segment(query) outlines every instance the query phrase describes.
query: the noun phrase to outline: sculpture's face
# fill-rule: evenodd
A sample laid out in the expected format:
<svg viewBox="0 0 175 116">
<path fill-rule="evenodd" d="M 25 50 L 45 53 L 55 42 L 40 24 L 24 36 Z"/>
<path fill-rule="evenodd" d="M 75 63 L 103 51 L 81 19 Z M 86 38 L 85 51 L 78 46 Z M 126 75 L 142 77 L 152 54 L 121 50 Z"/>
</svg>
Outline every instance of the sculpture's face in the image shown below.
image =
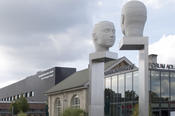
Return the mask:
<svg viewBox="0 0 175 116">
<path fill-rule="evenodd" d="M 113 23 L 107 23 L 103 24 L 96 29 L 94 41 L 96 44 L 102 47 L 106 47 L 107 48 L 112 47 L 115 41 L 115 29 Z"/>
</svg>

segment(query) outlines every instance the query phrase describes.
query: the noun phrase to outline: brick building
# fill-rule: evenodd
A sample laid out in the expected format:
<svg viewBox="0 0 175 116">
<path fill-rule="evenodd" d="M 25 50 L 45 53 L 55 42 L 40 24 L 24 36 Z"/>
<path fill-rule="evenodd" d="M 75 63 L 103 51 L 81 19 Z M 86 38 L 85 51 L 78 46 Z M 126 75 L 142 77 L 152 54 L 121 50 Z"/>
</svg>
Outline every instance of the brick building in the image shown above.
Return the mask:
<svg viewBox="0 0 175 116">
<path fill-rule="evenodd" d="M 46 109 L 47 111 L 47 107 L 45 103 L 40 102 L 36 103 L 38 102 L 30 102 L 29 105 L 29 109 L 27 113 L 27 116 L 46 116 L 46 111 L 47 113 Z M 9 109 L 10 109 L 10 106 L 11 102 L 0 102 L 0 116 L 12 116 L 12 114 Z"/>
</svg>

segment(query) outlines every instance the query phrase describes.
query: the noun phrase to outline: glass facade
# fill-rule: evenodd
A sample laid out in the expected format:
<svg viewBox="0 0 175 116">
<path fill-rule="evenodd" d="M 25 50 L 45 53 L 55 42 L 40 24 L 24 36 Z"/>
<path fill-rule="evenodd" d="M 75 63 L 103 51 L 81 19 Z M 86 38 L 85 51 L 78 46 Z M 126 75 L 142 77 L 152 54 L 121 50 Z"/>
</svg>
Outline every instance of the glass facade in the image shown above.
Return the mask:
<svg viewBox="0 0 175 116">
<path fill-rule="evenodd" d="M 170 91 L 170 95 L 172 95 L 170 97 L 170 101 L 171 101 L 170 103 L 170 107 L 173 109 L 175 109 L 175 72 L 171 72 L 170 75 L 170 89 L 171 87 Z"/>
<path fill-rule="evenodd" d="M 106 87 L 105 92 L 105 115 L 108 116 L 130 116 L 132 115 L 132 111 L 135 104 L 137 104 L 138 100 L 138 72 L 136 71 L 134 72 L 130 72 L 122 74 L 120 74 L 109 77 L 106 78 L 105 83 Z M 135 82 L 135 86 L 134 84 Z"/>
<path fill-rule="evenodd" d="M 131 116 L 134 110 L 134 108 L 138 103 L 139 95 L 138 97 L 139 89 L 139 80 L 138 71 L 130 71 L 121 74 L 117 74 L 109 77 L 106 77 L 105 82 L 106 87 L 105 92 L 105 115 L 108 116 Z M 170 116 L 170 112 L 175 110 L 175 70 L 151 69 L 149 70 L 150 90 L 150 111 L 152 112 L 153 116 Z"/>
</svg>

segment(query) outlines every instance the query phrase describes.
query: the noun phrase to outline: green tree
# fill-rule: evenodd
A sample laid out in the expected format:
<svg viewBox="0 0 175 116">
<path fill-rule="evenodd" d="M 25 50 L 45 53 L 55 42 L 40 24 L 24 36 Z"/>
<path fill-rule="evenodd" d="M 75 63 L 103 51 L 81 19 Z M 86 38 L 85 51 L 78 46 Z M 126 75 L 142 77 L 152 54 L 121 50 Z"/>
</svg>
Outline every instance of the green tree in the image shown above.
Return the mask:
<svg viewBox="0 0 175 116">
<path fill-rule="evenodd" d="M 17 100 L 17 104 L 19 105 L 19 110 L 23 112 L 27 112 L 29 108 L 29 105 L 27 99 L 23 97 L 21 97 L 21 98 Z"/>
<path fill-rule="evenodd" d="M 18 104 L 16 102 L 12 102 L 10 106 L 10 111 L 14 113 L 12 114 L 16 114 L 15 115 L 19 113 L 20 112 Z"/>
<path fill-rule="evenodd" d="M 16 102 L 12 102 L 10 106 L 10 109 L 11 113 L 13 108 L 13 113 L 16 114 L 18 114 L 20 112 L 27 112 L 29 108 L 29 105 L 26 98 L 22 97 L 21 97 L 17 100 L 14 101 Z"/>
</svg>

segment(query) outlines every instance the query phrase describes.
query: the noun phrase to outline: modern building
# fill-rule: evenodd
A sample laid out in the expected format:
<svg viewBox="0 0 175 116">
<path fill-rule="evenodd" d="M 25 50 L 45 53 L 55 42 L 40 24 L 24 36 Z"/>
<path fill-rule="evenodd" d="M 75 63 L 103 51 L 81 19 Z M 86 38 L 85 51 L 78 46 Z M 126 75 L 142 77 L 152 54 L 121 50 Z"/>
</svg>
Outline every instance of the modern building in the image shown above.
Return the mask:
<svg viewBox="0 0 175 116">
<path fill-rule="evenodd" d="M 105 63 L 105 88 L 106 86 L 105 93 L 105 116 L 131 116 L 133 111 L 136 109 L 136 104 L 138 104 L 139 94 L 138 96 L 139 86 L 139 80 L 138 71 L 139 69 L 130 62 L 125 56 L 116 60 Z M 170 112 L 171 113 L 175 111 L 175 69 L 174 65 L 168 64 L 157 64 L 157 55 L 153 54 L 149 56 L 149 82 L 150 112 L 155 116 L 170 116 Z M 46 92 L 48 96 L 48 100 L 49 112 L 50 116 L 57 116 L 68 107 L 81 108 L 88 112 L 88 95 L 89 77 L 89 73 L 88 69 L 87 69 L 76 72 Z"/>
<path fill-rule="evenodd" d="M 1 114 L 6 115 L 2 112 L 5 110 L 7 110 L 10 108 L 5 109 L 1 109 L 1 105 L 3 104 L 7 104 L 7 106 L 9 106 L 8 103 L 18 99 L 22 96 L 26 98 L 27 98 L 28 101 L 31 107 L 32 104 L 41 104 L 41 105 L 45 104 L 45 107 L 47 102 L 47 97 L 44 93 L 52 87 L 54 86 L 63 80 L 67 77 L 77 71 L 76 70 L 75 68 L 58 67 L 54 67 L 44 71 L 40 71 L 35 74 L 24 79 L 15 83 L 0 89 L 0 102 L 1 100 L 0 109 L 0 116 Z M 33 112 L 38 111 L 38 109 L 32 109 Z M 44 112 L 47 110 L 43 109 Z M 28 114 L 30 114 L 29 111 Z M 43 114 L 42 112 L 41 114 Z"/>
</svg>

